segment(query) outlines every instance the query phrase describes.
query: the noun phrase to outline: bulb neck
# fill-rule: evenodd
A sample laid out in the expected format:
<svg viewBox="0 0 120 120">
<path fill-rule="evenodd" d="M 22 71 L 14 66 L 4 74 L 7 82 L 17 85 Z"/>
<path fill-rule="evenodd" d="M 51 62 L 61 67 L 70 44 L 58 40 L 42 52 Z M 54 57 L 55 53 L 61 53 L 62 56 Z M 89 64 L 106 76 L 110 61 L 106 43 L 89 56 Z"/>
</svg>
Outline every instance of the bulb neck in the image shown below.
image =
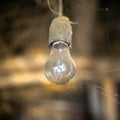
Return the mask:
<svg viewBox="0 0 120 120">
<path fill-rule="evenodd" d="M 58 47 L 56 46 L 60 47 L 61 46 L 62 47 L 66 47 L 70 49 L 71 48 L 71 44 L 70 44 L 67 42 L 59 40 L 55 40 L 55 41 L 51 43 L 48 45 L 50 49 L 54 46 Z"/>
<path fill-rule="evenodd" d="M 61 54 L 59 55 L 63 54 L 66 55 L 70 55 L 70 51 L 69 47 L 67 43 L 60 41 L 56 41 L 58 42 L 54 42 L 51 47 L 51 55 L 50 53 L 51 56 L 56 53 L 57 54 Z"/>
<path fill-rule="evenodd" d="M 51 49 L 53 45 L 58 43 L 62 43 L 66 44 L 69 48 L 70 49 L 72 45 L 71 44 L 71 43 L 64 41 L 58 40 L 54 40 L 54 41 L 48 44 L 49 48 Z"/>
<path fill-rule="evenodd" d="M 51 47 L 52 48 L 58 50 L 69 50 L 69 45 L 65 42 L 61 41 L 57 41 L 53 43 Z"/>
</svg>

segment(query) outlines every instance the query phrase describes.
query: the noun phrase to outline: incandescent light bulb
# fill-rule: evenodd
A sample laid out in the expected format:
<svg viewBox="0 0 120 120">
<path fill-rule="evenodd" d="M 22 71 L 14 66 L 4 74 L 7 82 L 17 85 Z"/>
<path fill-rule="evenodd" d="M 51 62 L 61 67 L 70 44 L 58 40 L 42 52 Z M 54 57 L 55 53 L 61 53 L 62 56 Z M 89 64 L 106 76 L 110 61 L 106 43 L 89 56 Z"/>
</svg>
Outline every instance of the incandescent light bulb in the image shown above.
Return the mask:
<svg viewBox="0 0 120 120">
<path fill-rule="evenodd" d="M 75 64 L 70 54 L 70 48 L 72 45 L 72 29 L 71 22 L 68 17 L 64 16 L 59 16 L 52 20 L 49 30 L 49 46 L 51 49 L 50 56 L 45 65 L 45 75 L 48 79 L 50 81 L 57 84 L 64 84 L 68 82 L 72 77 L 73 79 L 74 73 L 75 75 L 76 69 Z"/>
<path fill-rule="evenodd" d="M 45 65 L 45 74 L 49 81 L 50 81 L 57 84 L 64 84 L 70 80 L 75 75 L 76 69 L 75 64 L 70 54 L 69 45 L 67 43 L 60 41 L 56 41 L 58 42 L 54 42 L 51 47 L 51 49 L 50 56 Z"/>
</svg>

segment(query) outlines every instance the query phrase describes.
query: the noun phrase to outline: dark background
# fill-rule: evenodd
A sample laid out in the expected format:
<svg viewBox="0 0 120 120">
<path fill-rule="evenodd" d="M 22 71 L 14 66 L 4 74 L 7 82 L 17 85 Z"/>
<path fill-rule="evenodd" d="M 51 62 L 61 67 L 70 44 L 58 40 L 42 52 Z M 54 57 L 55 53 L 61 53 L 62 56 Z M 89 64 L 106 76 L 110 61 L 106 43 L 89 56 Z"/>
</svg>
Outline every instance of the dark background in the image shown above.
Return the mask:
<svg viewBox="0 0 120 120">
<path fill-rule="evenodd" d="M 49 26 L 51 22 L 56 16 L 55 14 L 51 12 L 47 4 L 47 0 L 0 0 L 0 120 L 119 120 L 120 106 L 120 74 L 120 46 L 120 0 L 63 0 L 64 10 L 64 15 L 70 18 L 71 22 L 78 22 L 78 24 L 73 24 L 73 43 L 71 53 L 76 63 L 77 69 L 76 76 L 65 85 L 58 85 L 50 83 L 44 76 L 44 65 L 49 56 L 48 40 L 49 34 Z M 58 0 L 50 0 L 51 6 L 56 12 L 58 9 Z"/>
</svg>

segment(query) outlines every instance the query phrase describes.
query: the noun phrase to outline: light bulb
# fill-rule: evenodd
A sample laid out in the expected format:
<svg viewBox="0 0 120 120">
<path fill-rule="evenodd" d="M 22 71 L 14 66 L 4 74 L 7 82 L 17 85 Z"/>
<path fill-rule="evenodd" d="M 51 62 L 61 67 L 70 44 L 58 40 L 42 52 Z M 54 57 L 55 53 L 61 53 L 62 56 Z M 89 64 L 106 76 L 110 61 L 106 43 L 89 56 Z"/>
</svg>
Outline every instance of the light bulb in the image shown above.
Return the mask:
<svg viewBox="0 0 120 120">
<path fill-rule="evenodd" d="M 60 41 L 56 41 L 58 42 L 55 42 L 52 44 L 51 49 L 50 56 L 45 65 L 45 74 L 49 81 L 57 84 L 64 84 L 68 82 L 75 74 L 76 70 L 75 64 L 70 54 L 70 52 L 69 47 L 67 43 Z"/>
</svg>

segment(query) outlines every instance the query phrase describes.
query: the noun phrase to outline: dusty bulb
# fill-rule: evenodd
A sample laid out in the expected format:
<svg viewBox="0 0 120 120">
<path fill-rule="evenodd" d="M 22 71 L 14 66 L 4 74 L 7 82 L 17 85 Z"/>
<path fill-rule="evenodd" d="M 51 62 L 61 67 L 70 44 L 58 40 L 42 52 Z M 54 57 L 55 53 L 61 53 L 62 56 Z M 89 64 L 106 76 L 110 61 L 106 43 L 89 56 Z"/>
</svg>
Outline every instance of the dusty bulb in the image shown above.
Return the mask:
<svg viewBox="0 0 120 120">
<path fill-rule="evenodd" d="M 70 79 L 72 79 L 75 74 L 76 70 L 75 64 L 70 54 L 70 52 L 69 47 L 67 43 L 60 41 L 56 41 L 58 42 L 54 42 L 51 47 L 51 49 L 50 56 L 45 65 L 45 74 L 49 81 L 57 84 L 63 84 L 67 83 Z"/>
<path fill-rule="evenodd" d="M 72 45 L 72 29 L 71 22 L 68 17 L 64 16 L 59 16 L 54 19 L 53 19 L 49 28 L 49 44 L 48 44 L 51 49 L 50 56 L 45 65 L 45 75 L 51 83 L 52 82 L 58 84 L 63 84 L 67 83 L 70 79 L 72 79 L 75 74 L 76 70 L 75 64 L 70 54 L 70 48 Z"/>
</svg>

